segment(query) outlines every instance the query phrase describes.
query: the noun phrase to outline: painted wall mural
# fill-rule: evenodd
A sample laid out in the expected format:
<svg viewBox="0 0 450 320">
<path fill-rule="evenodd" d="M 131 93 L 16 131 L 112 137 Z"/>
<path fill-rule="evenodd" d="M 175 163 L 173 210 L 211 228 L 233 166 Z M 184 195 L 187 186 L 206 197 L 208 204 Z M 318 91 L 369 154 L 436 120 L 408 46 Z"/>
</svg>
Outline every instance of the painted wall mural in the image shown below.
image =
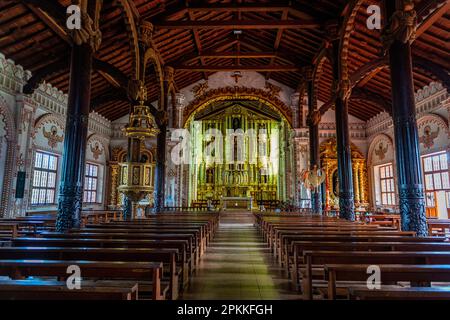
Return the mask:
<svg viewBox="0 0 450 320">
<path fill-rule="evenodd" d="M 425 154 L 431 153 L 442 150 L 442 146 L 447 146 L 449 141 L 448 134 L 448 122 L 439 115 L 429 114 L 424 116 L 418 120 L 419 141 L 420 145 L 421 152 Z"/>
</svg>

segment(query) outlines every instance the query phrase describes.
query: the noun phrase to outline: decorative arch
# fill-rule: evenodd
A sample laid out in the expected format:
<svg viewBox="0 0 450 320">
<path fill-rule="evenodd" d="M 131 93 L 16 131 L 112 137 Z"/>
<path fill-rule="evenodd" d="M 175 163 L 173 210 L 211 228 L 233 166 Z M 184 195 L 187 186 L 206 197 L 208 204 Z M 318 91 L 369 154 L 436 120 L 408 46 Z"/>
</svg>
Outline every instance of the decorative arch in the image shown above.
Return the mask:
<svg viewBox="0 0 450 320">
<path fill-rule="evenodd" d="M 351 35 L 354 30 L 357 15 L 360 8 L 364 2 L 364 0 L 351 0 L 348 6 L 348 12 L 345 17 L 343 25 L 344 27 L 343 32 L 341 36 L 340 47 L 341 55 L 340 53 L 341 65 L 341 79 L 349 79 L 348 70 L 348 55 Z"/>
<path fill-rule="evenodd" d="M 1 198 L 0 208 L 0 216 L 4 217 L 8 214 L 10 207 L 10 198 L 11 186 L 13 175 L 15 159 L 16 143 L 16 138 L 17 134 L 13 116 L 9 108 L 5 99 L 0 96 L 0 117 L 3 117 L 5 123 L 7 148 L 6 151 L 7 156 L 5 164 L 4 180 L 3 182 Z"/>
<path fill-rule="evenodd" d="M 376 135 L 369 144 L 368 157 L 368 165 L 371 166 L 374 162 L 373 158 L 374 152 L 380 145 L 379 143 L 382 141 L 387 141 L 388 145 L 387 148 L 391 147 L 395 155 L 394 144 L 393 139 L 387 134 L 383 133 L 379 133 L 381 134 Z M 390 150 L 387 150 L 383 149 L 382 152 L 386 153 Z"/>
<path fill-rule="evenodd" d="M 154 68 L 156 75 L 156 76 L 160 90 L 160 96 L 158 100 L 159 108 L 161 110 L 163 109 L 164 105 L 163 98 L 165 93 L 164 84 L 164 72 L 160 55 L 159 54 L 155 48 L 151 47 L 152 48 L 147 49 L 144 56 L 144 66 L 147 66 L 148 62 L 151 62 Z"/>
<path fill-rule="evenodd" d="M 448 132 L 449 128 L 449 126 L 447 122 L 442 116 L 435 114 L 430 113 L 421 117 L 417 120 L 418 126 L 419 127 L 424 124 L 427 123 L 433 122 L 437 124 L 442 127 L 444 127 L 447 132 Z"/>
<path fill-rule="evenodd" d="M 183 116 L 184 119 L 183 124 L 185 125 L 195 112 L 203 109 L 215 102 L 220 101 L 235 100 L 235 99 L 259 101 L 267 105 L 274 110 L 280 112 L 287 120 L 292 127 L 293 121 L 292 109 L 277 97 L 264 90 L 260 89 L 244 87 L 226 87 L 224 88 L 212 89 L 194 100 L 185 108 Z"/>
<path fill-rule="evenodd" d="M 42 127 L 43 124 L 48 123 L 52 123 L 57 125 L 64 130 L 65 126 L 65 125 L 64 121 L 62 117 L 56 114 L 51 113 L 47 113 L 37 118 L 34 125 L 34 130 L 35 132 Z"/>
<path fill-rule="evenodd" d="M 119 0 L 117 3 L 122 10 L 126 29 L 129 37 L 131 53 L 133 58 L 132 59 L 132 67 L 134 74 L 135 79 L 139 79 L 140 69 L 140 65 L 139 42 L 139 34 L 136 25 L 135 17 L 132 9 L 129 4 L 128 0 Z"/>
<path fill-rule="evenodd" d="M 320 87 L 319 84 L 321 77 L 323 74 L 323 67 L 325 62 L 328 61 L 331 65 L 332 61 L 332 57 L 329 49 L 324 47 L 317 58 L 314 69 L 313 73 L 314 91 L 314 95 L 313 100 L 316 108 L 317 106 L 317 92 Z M 325 112 L 321 113 L 322 114 Z"/>
</svg>

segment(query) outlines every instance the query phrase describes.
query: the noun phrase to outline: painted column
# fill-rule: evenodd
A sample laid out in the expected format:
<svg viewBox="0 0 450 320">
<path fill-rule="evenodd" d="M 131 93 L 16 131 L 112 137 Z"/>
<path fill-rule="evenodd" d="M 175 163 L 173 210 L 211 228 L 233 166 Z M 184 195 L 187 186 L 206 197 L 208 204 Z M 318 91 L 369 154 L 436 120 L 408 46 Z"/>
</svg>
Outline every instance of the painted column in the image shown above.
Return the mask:
<svg viewBox="0 0 450 320">
<path fill-rule="evenodd" d="M 319 129 L 319 125 L 321 118 L 320 112 L 316 110 L 316 106 L 314 92 L 313 71 L 311 67 L 305 68 L 305 75 L 307 83 L 308 105 L 308 115 L 307 122 L 309 129 L 309 134 L 310 168 L 311 170 L 315 168 L 318 169 L 320 168 L 320 146 Z M 322 214 L 322 199 L 320 186 L 311 192 L 311 203 L 312 209 L 315 214 Z"/>
<path fill-rule="evenodd" d="M 424 193 L 422 178 L 418 137 L 413 79 L 411 49 L 411 42 L 414 38 L 417 24 L 416 14 L 413 3 L 409 1 L 391 1 L 385 1 L 387 16 L 391 17 L 383 32 L 383 43 L 389 54 L 392 92 L 392 114 L 394 126 L 400 211 L 403 231 L 415 231 L 418 236 L 427 236 L 428 232 L 425 210 Z M 406 19 L 398 19 L 402 16 Z"/>
<path fill-rule="evenodd" d="M 170 87 L 173 81 L 174 69 L 166 66 L 165 70 L 164 83 L 164 91 L 162 99 L 163 99 L 163 105 L 164 109 L 162 119 L 160 119 L 160 132 L 157 137 L 157 153 L 156 158 L 155 181 L 155 201 L 154 212 L 158 213 L 162 212 L 164 208 L 165 194 L 165 180 L 166 164 L 167 130 L 167 112 L 164 110 L 167 110 L 168 100 Z"/>
<path fill-rule="evenodd" d="M 74 44 L 72 48 L 70 70 L 70 85 L 68 99 L 67 116 L 65 130 L 64 149 L 62 161 L 61 182 L 58 203 L 58 212 L 56 224 L 56 228 L 58 232 L 63 232 L 69 229 L 80 227 L 83 196 L 83 190 L 88 127 L 88 123 L 90 107 L 91 78 L 93 51 L 91 47 L 87 44 L 79 45 Z"/>
<path fill-rule="evenodd" d="M 333 40 L 333 68 L 334 84 L 335 104 L 336 126 L 336 136 L 337 146 L 338 166 L 339 188 L 339 199 L 340 217 L 351 221 L 355 221 L 353 179 L 352 168 L 351 150 L 349 130 L 348 107 L 348 100 L 352 92 L 347 79 L 342 79 L 341 72 L 340 47 L 340 38 Z"/>
</svg>

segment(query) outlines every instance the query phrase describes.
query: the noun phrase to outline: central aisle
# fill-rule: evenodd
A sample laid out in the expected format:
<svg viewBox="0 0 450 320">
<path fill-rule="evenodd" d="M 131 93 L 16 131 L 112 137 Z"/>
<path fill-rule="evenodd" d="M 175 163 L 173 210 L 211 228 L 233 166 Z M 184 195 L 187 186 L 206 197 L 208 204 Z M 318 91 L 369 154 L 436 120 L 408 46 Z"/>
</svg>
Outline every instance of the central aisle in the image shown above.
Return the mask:
<svg viewBox="0 0 450 320">
<path fill-rule="evenodd" d="M 228 212 L 222 214 L 219 228 L 214 239 L 211 243 L 201 261 L 199 267 L 182 299 L 187 300 L 239 300 L 244 299 L 251 300 L 272 299 L 276 300 L 299 299 L 301 295 L 296 295 L 289 290 L 289 282 L 272 259 L 267 246 L 259 235 L 254 224 L 254 219 L 251 213 L 243 212 Z"/>
</svg>

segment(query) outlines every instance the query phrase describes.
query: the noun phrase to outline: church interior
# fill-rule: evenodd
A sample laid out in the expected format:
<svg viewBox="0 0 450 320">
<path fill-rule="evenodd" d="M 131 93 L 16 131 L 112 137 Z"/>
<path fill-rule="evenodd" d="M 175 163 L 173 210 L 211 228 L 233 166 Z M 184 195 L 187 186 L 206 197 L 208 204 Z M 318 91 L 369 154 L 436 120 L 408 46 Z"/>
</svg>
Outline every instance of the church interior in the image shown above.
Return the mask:
<svg viewBox="0 0 450 320">
<path fill-rule="evenodd" d="M 450 46 L 450 0 L 303 0 L 281 1 L 257 0 L 53 0 L 5 0 L 0 2 L 0 300 L 450 300 Z"/>
</svg>

